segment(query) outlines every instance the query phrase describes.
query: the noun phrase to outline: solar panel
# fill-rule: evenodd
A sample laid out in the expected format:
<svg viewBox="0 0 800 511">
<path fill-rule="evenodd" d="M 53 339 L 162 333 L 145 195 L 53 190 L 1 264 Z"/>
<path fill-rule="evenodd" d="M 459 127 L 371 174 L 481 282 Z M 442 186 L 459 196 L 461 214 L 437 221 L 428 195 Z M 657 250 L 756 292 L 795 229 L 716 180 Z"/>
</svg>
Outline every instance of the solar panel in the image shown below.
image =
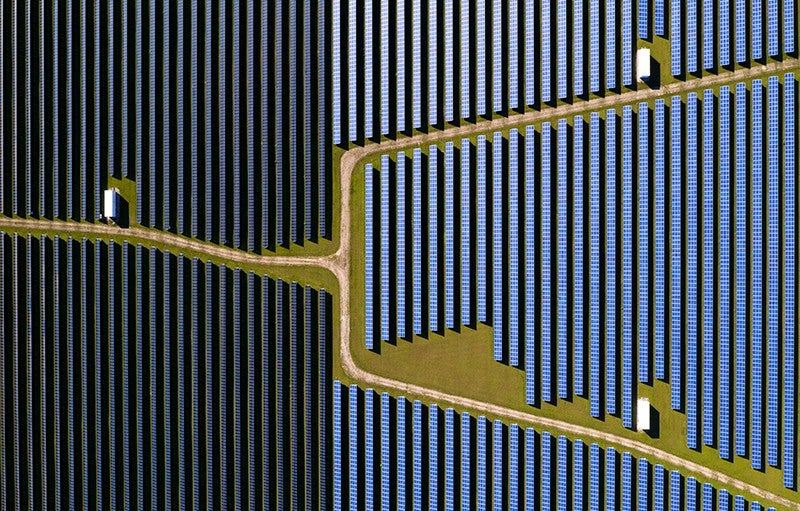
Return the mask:
<svg viewBox="0 0 800 511">
<path fill-rule="evenodd" d="M 412 60 L 413 116 L 412 120 L 414 129 L 422 127 L 422 0 L 412 0 L 412 49 Z M 365 27 L 370 27 L 373 25 L 365 23 Z M 365 39 L 366 33 L 371 30 L 365 30 Z"/>
<path fill-rule="evenodd" d="M 727 66 L 731 65 L 730 45 L 731 40 L 730 27 L 730 2 L 723 1 L 719 3 L 718 7 L 719 27 L 719 34 L 718 38 L 719 44 L 719 65 L 723 66 Z"/>
<path fill-rule="evenodd" d="M 374 32 L 371 30 L 364 30 L 363 54 L 364 92 L 364 136 L 368 139 L 374 137 L 374 124 L 373 113 L 375 109 L 373 94 L 374 87 L 373 76 L 373 42 Z M 373 19 L 373 4 L 370 2 L 366 2 L 363 9 L 363 23 L 364 27 L 372 27 L 374 22 Z M 419 57 L 418 48 L 415 44 L 414 61 L 416 72 L 419 61 Z M 415 42 L 418 38 L 419 23 L 414 23 L 415 32 L 414 34 Z M 415 15 L 419 21 L 418 2 L 415 6 Z M 417 89 L 417 81 L 413 84 Z M 415 123 L 417 113 L 415 107 Z M 418 98 L 415 94 L 415 102 Z M 415 81 L 417 76 L 415 73 Z"/>
<path fill-rule="evenodd" d="M 622 0 L 621 5 L 621 25 L 620 29 L 621 33 L 621 54 L 620 58 L 622 67 L 622 84 L 629 87 L 633 82 L 633 65 L 634 61 L 633 54 L 634 30 L 632 9 L 633 11 L 632 0 Z"/>
<path fill-rule="evenodd" d="M 471 159 L 472 146 L 470 140 L 466 138 L 461 142 L 461 185 L 460 189 L 461 199 L 461 270 L 460 274 L 461 282 L 461 324 L 472 325 L 472 295 L 471 291 L 472 281 L 472 219 L 471 190 L 472 186 Z"/>
<path fill-rule="evenodd" d="M 617 472 L 617 455 L 616 450 L 612 447 L 605 448 L 605 497 L 606 509 L 617 509 L 617 491 L 618 487 Z"/>
<path fill-rule="evenodd" d="M 649 199 L 648 195 L 650 171 L 649 167 L 650 153 L 650 144 L 649 127 L 650 117 L 649 106 L 645 101 L 639 104 L 638 115 L 639 122 L 638 131 L 638 159 L 639 165 L 638 186 L 638 223 L 639 227 L 638 254 L 638 267 L 639 271 L 638 286 L 639 303 L 638 308 L 639 321 L 638 328 L 639 337 L 638 341 L 639 353 L 639 380 L 644 383 L 650 383 L 650 351 L 651 339 L 649 333 L 649 250 Z"/>
<path fill-rule="evenodd" d="M 584 199 L 584 138 L 585 124 L 582 117 L 576 116 L 573 121 L 574 138 L 573 147 L 573 241 L 572 247 L 573 259 L 573 341 L 574 373 L 573 380 L 574 390 L 577 395 L 585 397 L 584 380 L 584 305 L 583 301 L 584 287 L 583 281 L 584 277 L 583 259 L 584 249 L 584 217 L 583 213 Z"/>
<path fill-rule="evenodd" d="M 650 3 L 646 0 L 641 0 L 638 4 L 638 37 L 641 39 L 649 39 L 649 17 Z M 663 9 L 663 3 L 662 6 Z"/>
<path fill-rule="evenodd" d="M 471 16 L 469 8 L 470 4 L 469 0 L 461 0 L 460 13 L 460 32 L 461 46 L 460 55 L 461 63 L 460 70 L 461 100 L 461 118 L 470 118 L 471 107 L 470 82 L 471 82 L 470 65 L 470 60 L 472 53 L 469 48 L 471 39 L 469 28 Z"/>
<path fill-rule="evenodd" d="M 686 322 L 687 356 L 686 374 L 687 380 L 686 398 L 687 414 L 687 446 L 694 449 L 699 445 L 697 440 L 698 420 L 697 404 L 698 400 L 698 290 L 698 232 L 701 228 L 698 212 L 698 190 L 701 178 L 698 167 L 698 101 L 695 93 L 689 93 L 687 100 L 687 265 L 687 318 Z"/>
<path fill-rule="evenodd" d="M 796 51 L 795 44 L 795 35 L 796 25 L 794 11 L 793 2 L 789 1 L 784 1 L 783 4 L 783 34 L 782 32 L 784 51 L 786 53 L 793 53 Z"/>
<path fill-rule="evenodd" d="M 715 64 L 714 54 L 715 28 L 716 19 L 715 14 L 715 2 L 708 0 L 703 0 L 703 66 L 706 70 L 714 68 Z"/>
<path fill-rule="evenodd" d="M 520 462 L 520 427 L 513 423 L 509 428 L 509 446 L 508 469 L 508 483 L 509 488 L 508 493 L 509 494 L 507 506 L 512 509 L 521 509 L 521 497 L 519 492 Z"/>
<path fill-rule="evenodd" d="M 572 487 L 573 509 L 584 509 L 584 482 L 585 478 L 584 459 L 584 453 L 585 449 L 584 444 L 581 440 L 575 440 L 573 446 L 573 470 Z"/>
<path fill-rule="evenodd" d="M 795 410 L 796 404 L 795 369 L 795 271 L 795 200 L 796 134 L 795 129 L 796 107 L 795 97 L 796 85 L 794 74 L 789 72 L 784 78 L 784 204 L 784 330 L 784 377 L 783 400 L 784 405 L 783 430 L 783 482 L 785 487 L 793 489 L 795 481 Z"/>
<path fill-rule="evenodd" d="M 444 451 L 445 457 L 445 475 L 444 479 L 445 485 L 445 509 L 448 511 L 454 510 L 457 496 L 455 459 L 455 448 L 456 436 L 455 425 L 456 413 L 449 407 L 445 412 L 445 447 Z"/>
<path fill-rule="evenodd" d="M 539 458 L 537 457 L 536 446 L 536 433 L 534 429 L 530 428 L 526 428 L 525 433 L 525 506 L 526 511 L 531 511 L 538 509 L 536 500 L 536 496 L 540 495 L 537 470 Z"/>
<path fill-rule="evenodd" d="M 551 173 L 552 130 L 549 123 L 545 122 L 542 126 L 541 141 L 541 169 L 540 174 L 541 184 L 540 207 L 541 214 L 540 225 L 541 234 L 540 251 L 540 309 L 542 318 L 540 337 L 542 362 L 541 367 L 541 384 L 542 400 L 552 402 L 552 394 L 551 361 L 553 357 L 552 347 L 551 282 L 551 261 L 550 263 L 552 229 L 551 224 L 551 213 L 552 182 Z"/>
<path fill-rule="evenodd" d="M 747 23 L 746 0 L 735 0 L 735 21 L 736 41 L 735 45 L 736 57 L 736 62 L 741 63 L 747 60 L 747 32 L 748 30 Z"/>
<path fill-rule="evenodd" d="M 406 111 L 406 42 L 405 40 L 406 30 L 405 26 L 407 17 L 405 6 L 405 0 L 396 0 L 396 5 L 397 13 L 395 18 L 397 41 L 395 48 L 396 54 L 396 66 L 395 70 L 396 80 L 395 103 L 397 108 L 396 115 L 396 124 L 398 133 L 407 130 Z"/>
<path fill-rule="evenodd" d="M 414 148 L 412 154 L 413 177 L 412 175 L 413 191 L 413 269 L 412 273 L 413 287 L 413 334 L 418 335 L 423 334 L 422 325 L 422 309 L 423 305 L 422 286 L 422 246 L 423 241 L 422 206 L 422 154 L 420 148 Z"/>
<path fill-rule="evenodd" d="M 396 241 L 395 245 L 396 249 L 396 314 L 397 336 L 401 338 L 407 338 L 406 327 L 406 225 L 407 220 L 406 203 L 406 166 L 407 160 L 404 151 L 397 154 L 396 169 Z"/>
<path fill-rule="evenodd" d="M 669 499 L 670 511 L 679 511 L 683 510 L 682 503 L 683 490 L 682 485 L 682 475 L 677 471 L 674 470 L 670 472 L 670 495 Z M 694 509 L 692 506 L 688 509 Z"/>
<path fill-rule="evenodd" d="M 430 125 L 437 125 L 439 122 L 439 108 L 438 97 L 439 93 L 438 78 L 439 67 L 438 62 L 438 35 L 439 31 L 438 18 L 438 2 L 428 2 L 428 60 L 427 64 L 428 70 L 428 82 L 427 86 L 428 94 L 428 121 Z M 383 34 L 383 28 L 381 30 Z"/>
<path fill-rule="evenodd" d="M 573 80 L 573 93 L 577 96 L 583 96 L 585 93 L 584 78 L 585 80 L 584 59 L 584 20 L 583 18 L 584 4 L 583 0 L 573 0 L 572 8 L 573 26 L 572 42 Z"/>
<path fill-rule="evenodd" d="M 540 21 L 541 41 L 541 99 L 542 103 L 549 103 L 551 100 L 551 88 L 553 80 L 551 69 L 553 62 L 553 57 L 551 47 L 551 16 L 550 0 L 540 0 L 541 4 L 541 17 Z"/>
<path fill-rule="evenodd" d="M 665 35 L 665 0 L 654 0 L 654 31 L 656 35 L 661 36 Z"/>
<path fill-rule="evenodd" d="M 397 399 L 396 406 L 396 437 L 397 443 L 395 476 L 397 484 L 396 503 L 398 509 L 406 509 L 407 455 L 406 443 L 407 421 L 407 400 L 402 396 Z"/>
<path fill-rule="evenodd" d="M 633 162 L 633 112 L 630 105 L 623 106 L 622 117 L 623 130 L 622 137 L 622 187 L 623 191 L 622 204 L 623 263 L 622 268 L 622 316 L 623 321 L 622 332 L 622 423 L 624 428 L 633 428 L 633 411 L 634 357 L 633 347 L 635 331 L 634 304 L 634 278 L 633 274 L 634 240 L 633 236 L 634 218 L 634 190 L 633 181 L 634 177 Z"/>
<path fill-rule="evenodd" d="M 746 502 L 745 501 L 744 497 L 737 495 L 734 500 L 734 507 L 735 511 L 745 511 Z"/>
<path fill-rule="evenodd" d="M 487 299 L 487 289 L 486 274 L 488 269 L 487 262 L 487 174 L 486 161 L 487 145 L 485 136 L 479 135 L 477 139 L 477 219 L 476 223 L 477 235 L 477 284 L 476 288 L 477 296 L 477 320 L 484 323 L 488 320 Z"/>
<path fill-rule="evenodd" d="M 432 404 L 429 408 L 428 413 L 429 420 L 428 447 L 428 466 L 429 470 L 428 483 L 429 496 L 428 501 L 430 510 L 434 511 L 438 508 L 439 490 L 439 465 L 440 461 L 439 456 L 439 409 L 436 404 Z"/>
<path fill-rule="evenodd" d="M 671 406 L 673 410 L 682 410 L 683 365 L 681 328 L 682 324 L 681 267 L 681 228 L 682 224 L 681 199 L 682 195 L 681 186 L 682 150 L 682 104 L 679 96 L 673 96 L 671 104 L 671 134 L 670 143 L 672 148 L 670 173 L 671 177 L 671 225 L 670 229 L 671 245 L 670 257 L 671 261 L 670 277 L 671 281 L 671 293 L 670 300 L 671 324 L 670 328 L 671 340 L 671 377 L 670 381 L 671 391 Z"/>
<path fill-rule="evenodd" d="M 539 58 L 538 45 L 535 37 L 536 33 L 536 27 L 538 23 L 537 8 L 535 0 L 525 0 L 525 101 L 527 105 L 533 105 L 537 102 L 536 94 L 538 85 L 536 82 L 536 64 Z"/>
<path fill-rule="evenodd" d="M 504 103 L 503 92 L 504 76 L 503 41 L 504 31 L 502 30 L 503 22 L 502 2 L 498 0 L 493 0 L 492 5 L 492 28 L 493 40 L 492 44 L 493 52 L 492 67 L 493 89 L 492 95 L 493 103 L 493 110 L 496 112 L 502 111 Z"/>
<path fill-rule="evenodd" d="M 713 511 L 714 495 L 714 489 L 710 483 L 703 483 L 703 511 Z"/>
<path fill-rule="evenodd" d="M 364 394 L 364 436 L 365 440 L 364 445 L 364 457 L 365 461 L 364 466 L 364 498 L 365 508 L 371 509 L 375 509 L 375 503 L 376 491 L 375 482 L 375 469 L 380 466 L 380 460 L 376 458 L 375 454 L 376 442 L 376 433 L 375 428 L 376 416 L 375 409 L 376 393 L 371 389 L 367 389 Z"/>
<path fill-rule="evenodd" d="M 375 258 L 373 242 L 374 238 L 374 203 L 373 205 L 375 172 L 371 164 L 365 165 L 365 341 L 367 349 L 371 350 L 375 349 L 374 332 L 373 333 L 374 321 L 374 262 Z"/>
<path fill-rule="evenodd" d="M 616 11 L 616 0 L 606 0 L 605 11 L 605 34 L 606 50 L 605 54 L 606 72 L 606 88 L 613 90 L 617 88 L 616 70 L 617 50 L 616 44 L 617 40 Z"/>
<path fill-rule="evenodd" d="M 455 256 L 456 252 L 455 243 L 455 168 L 454 155 L 455 149 L 453 143 L 449 141 L 445 143 L 445 185 L 444 189 L 445 197 L 445 300 L 444 308 L 445 312 L 445 327 L 452 329 L 456 327 L 456 303 L 455 290 L 456 282 L 455 269 L 456 263 Z"/>
<path fill-rule="evenodd" d="M 380 269 L 381 273 L 381 340 L 390 340 L 390 325 L 392 313 L 391 306 L 392 287 L 391 278 L 392 262 L 390 252 L 393 241 L 390 237 L 390 226 L 395 212 L 391 209 L 390 198 L 391 193 L 390 184 L 391 163 L 387 155 L 381 158 L 380 178 L 381 216 L 381 231 L 380 235 L 381 249 Z"/>
<path fill-rule="evenodd" d="M 589 0 L 589 43 L 590 47 L 589 56 L 589 88 L 590 92 L 596 93 L 600 91 L 600 64 L 601 60 L 600 53 L 600 0 Z"/>
<path fill-rule="evenodd" d="M 348 431 L 349 449 L 349 478 L 348 482 L 349 490 L 349 499 L 351 509 L 359 507 L 359 498 L 363 491 L 359 477 L 359 436 L 360 414 L 359 389 L 356 384 L 351 384 L 349 388 L 349 398 L 348 402 L 349 414 L 349 427 Z M 297 420 L 293 420 L 293 425 Z"/>
<path fill-rule="evenodd" d="M 344 407 L 343 386 L 337 379 L 333 386 L 333 412 L 334 416 L 333 427 L 333 460 L 334 466 L 341 467 L 343 459 L 342 450 L 343 441 L 345 437 L 345 433 L 343 430 L 342 416 Z M 333 474 L 333 502 L 335 511 L 344 509 L 344 498 L 345 484 L 342 478 L 342 470 L 335 470 Z"/>
<path fill-rule="evenodd" d="M 554 506 L 551 506 L 551 494 L 553 493 L 551 487 L 552 476 L 551 472 L 553 463 L 554 456 L 551 456 L 552 444 L 552 436 L 547 432 L 541 433 L 541 485 L 540 490 L 541 508 L 546 510 L 553 509 Z"/>
<path fill-rule="evenodd" d="M 343 24 L 341 19 L 341 0 L 333 0 L 331 11 L 333 16 L 332 23 L 332 95 L 332 136 L 334 145 L 338 145 L 342 143 L 341 124 L 341 107 L 342 103 L 341 92 L 341 71 L 342 67 L 340 64 L 342 59 L 341 34 L 341 28 Z M 165 179 L 165 183 L 169 180 Z"/>
<path fill-rule="evenodd" d="M 752 85 L 751 144 L 751 255 L 751 302 L 757 304 L 763 301 L 763 281 L 762 277 L 763 259 L 763 234 L 762 215 L 764 199 L 762 194 L 763 184 L 763 90 L 761 80 L 754 80 Z M 751 354 L 750 358 L 751 368 L 751 408 L 750 412 L 751 422 L 751 466 L 758 471 L 762 468 L 762 451 L 763 395 L 762 391 L 763 371 L 763 307 L 751 307 Z M 754 5 L 754 18 L 756 8 Z"/>
<path fill-rule="evenodd" d="M 751 21 L 751 43 L 752 59 L 759 60 L 763 58 L 763 36 L 762 32 L 763 20 L 763 12 L 762 0 L 751 0 L 751 13 L 750 17 Z"/>
<path fill-rule="evenodd" d="M 505 451 L 504 424 L 499 420 L 495 420 L 493 430 L 493 445 L 492 449 L 494 457 L 494 461 L 492 478 L 493 488 L 493 499 L 494 509 L 502 509 L 506 507 L 505 498 L 505 482 L 503 477 L 506 464 L 504 460 Z M 477 483 L 479 487 L 479 491 L 482 484 L 486 487 L 488 478 L 484 477 L 482 482 L 480 477 L 488 474 L 481 474 L 479 470 Z"/>
<path fill-rule="evenodd" d="M 537 358 L 535 341 L 536 337 L 535 327 L 536 311 L 535 299 L 536 295 L 535 275 L 536 265 L 535 252 L 538 245 L 535 234 L 537 222 L 534 214 L 525 214 L 525 221 L 525 351 L 526 403 L 533 404 L 537 403 L 536 381 L 537 371 L 536 364 Z M 536 161 L 535 132 L 533 126 L 527 126 L 525 132 L 525 212 L 535 212 L 536 202 L 535 184 L 536 174 Z"/>
<path fill-rule="evenodd" d="M 503 185 L 504 153 L 503 149 L 504 141 L 500 132 L 495 132 L 493 138 L 492 202 L 493 234 L 492 252 L 493 258 L 492 272 L 493 276 L 493 297 L 492 302 L 493 318 L 494 360 L 502 360 L 504 355 L 504 345 L 506 338 L 504 330 L 504 320 L 503 299 L 505 295 L 504 290 L 504 277 L 503 258 L 505 250 L 503 235 L 504 198 Z"/>
<path fill-rule="evenodd" d="M 687 509 L 698 509 L 697 500 L 697 482 L 695 478 L 690 476 L 686 481 L 686 505 Z"/>
<path fill-rule="evenodd" d="M 461 413 L 461 495 L 462 509 L 467 509 L 472 507 L 471 498 L 473 482 L 471 477 L 472 471 L 472 423 L 470 415 L 466 412 Z"/>
<path fill-rule="evenodd" d="M 451 123 L 454 119 L 454 112 L 455 90 L 453 81 L 456 76 L 454 58 L 454 2 L 457 0 L 445 0 L 444 5 L 444 76 L 445 80 L 444 91 L 444 120 Z"/>
<path fill-rule="evenodd" d="M 616 146 L 617 120 L 615 110 L 609 109 L 606 113 L 606 245 L 606 282 L 614 284 L 616 277 Z M 612 415 L 617 414 L 616 398 L 617 366 L 616 353 L 617 349 L 616 330 L 616 290 L 614 285 L 606 285 L 606 363 L 605 367 L 606 391 L 606 412 Z"/>
<path fill-rule="evenodd" d="M 568 377 L 569 372 L 569 353 L 567 325 L 569 320 L 567 299 L 568 271 L 567 257 L 568 247 L 568 206 L 567 199 L 568 189 L 567 184 L 568 154 L 569 150 L 567 120 L 562 118 L 558 122 L 558 147 L 557 194 L 558 198 L 557 209 L 558 213 L 557 222 L 558 246 L 557 245 L 558 258 L 556 270 L 557 278 L 557 294 L 556 299 L 558 304 L 557 317 L 558 355 L 558 397 L 564 399 L 570 396 Z"/>
<path fill-rule="evenodd" d="M 483 415 L 477 418 L 476 439 L 476 505 L 478 509 L 487 509 L 487 482 L 489 478 L 487 466 L 487 450 L 488 446 L 487 437 L 487 429 L 488 421 Z"/>
<path fill-rule="evenodd" d="M 589 481 L 590 485 L 589 492 L 589 507 L 590 511 L 600 511 L 601 507 L 600 501 L 602 496 L 601 483 L 600 479 L 602 470 L 601 461 L 601 451 L 598 445 L 593 443 L 590 447 L 589 462 Z"/>
<path fill-rule="evenodd" d="M 780 138 L 780 86 L 777 76 L 769 76 L 768 81 L 768 205 L 768 331 L 767 354 L 768 358 L 767 425 L 767 461 L 770 466 L 778 466 L 779 432 L 780 419 L 778 410 L 780 398 L 780 334 L 779 330 L 780 314 L 779 294 L 781 277 L 780 260 L 780 182 L 781 150 L 782 142 Z M 777 2 L 768 0 L 768 4 L 775 3 L 775 16 L 777 16 Z"/>
<path fill-rule="evenodd" d="M 601 250 L 600 221 L 601 217 L 600 208 L 600 119 L 598 113 L 594 112 L 590 114 L 590 259 L 590 365 L 589 369 L 590 377 L 590 413 L 592 417 L 599 417 L 601 408 L 600 399 L 600 370 L 601 332 L 602 328 L 600 310 L 601 295 L 600 278 L 600 258 Z"/>
<path fill-rule="evenodd" d="M 718 494 L 718 511 L 730 511 L 730 505 L 731 497 L 727 490 L 721 489 Z"/>
<path fill-rule="evenodd" d="M 715 278 L 714 269 L 714 250 L 715 246 L 714 227 L 714 186 L 715 157 L 714 148 L 717 142 L 715 135 L 716 120 L 714 110 L 715 97 L 712 90 L 706 89 L 703 94 L 703 211 L 702 215 L 703 241 L 703 380 L 703 441 L 705 445 L 714 445 L 716 426 L 715 410 L 713 405 L 716 393 L 715 382 L 715 368 L 714 307 L 716 297 L 713 291 Z"/>
<path fill-rule="evenodd" d="M 476 57 L 476 77 L 477 81 L 476 88 L 476 99 L 477 115 L 487 115 L 487 92 L 486 88 L 487 82 L 487 57 L 486 52 L 487 48 L 486 39 L 486 33 L 488 25 L 486 22 L 486 9 L 485 0 L 477 0 L 476 5 L 476 26 L 477 30 Z"/>
<path fill-rule="evenodd" d="M 641 458 L 637 461 L 638 471 L 637 475 L 638 489 L 638 496 L 637 509 L 641 510 L 645 510 L 649 509 L 650 490 L 649 471 L 650 468 L 648 460 Z"/>
<path fill-rule="evenodd" d="M 719 95 L 719 269 L 719 373 L 718 378 L 719 400 L 719 456 L 724 459 L 730 459 L 730 389 L 731 385 L 730 370 L 731 366 L 730 353 L 731 344 L 730 327 L 730 287 L 732 279 L 730 263 L 730 180 L 731 176 L 730 127 L 730 89 L 726 86 L 722 86 Z"/>
<path fill-rule="evenodd" d="M 510 130 L 508 145 L 509 152 L 508 165 L 508 261 L 508 298 L 509 302 L 508 321 L 509 364 L 513 366 L 519 366 L 519 319 L 520 314 L 519 299 L 520 283 L 523 277 L 520 273 L 519 254 L 520 243 L 519 238 L 519 134 L 516 128 Z"/>
<path fill-rule="evenodd" d="M 670 1 L 671 11 L 670 17 L 671 25 L 670 39 L 671 47 L 671 72 L 673 76 L 678 76 L 683 73 L 682 54 L 683 45 L 682 38 L 683 26 L 682 11 L 681 13 L 682 2 L 678 1 Z"/>
<path fill-rule="evenodd" d="M 392 444 L 391 431 L 392 427 L 391 408 L 391 396 L 384 391 L 381 395 L 381 499 L 382 509 L 387 510 L 391 509 L 392 479 Z"/>
<path fill-rule="evenodd" d="M 438 257 L 439 233 L 439 220 L 438 216 L 439 202 L 438 196 L 439 182 L 438 174 L 439 160 L 439 151 L 437 147 L 432 145 L 429 149 L 429 196 L 428 200 L 429 212 L 429 238 L 428 242 L 429 268 L 428 280 L 429 284 L 429 329 L 434 332 L 439 332 L 439 281 L 440 277 Z"/>
<path fill-rule="evenodd" d="M 747 145 L 747 91 L 744 83 L 737 83 L 736 88 L 736 171 L 735 186 L 736 208 L 735 232 L 736 240 L 736 331 L 735 421 L 735 450 L 737 456 L 744 456 L 746 451 L 746 441 L 747 373 L 747 332 L 748 328 L 747 275 L 748 264 L 747 249 L 748 240 L 746 235 L 749 218 L 747 214 L 749 199 L 747 192 L 749 153 Z"/>
<path fill-rule="evenodd" d="M 698 7 L 697 9 L 698 0 L 686 0 L 686 21 L 687 25 L 686 32 L 687 66 L 688 73 L 696 73 L 698 70 L 698 34 L 697 19 Z"/>
<path fill-rule="evenodd" d="M 665 495 L 664 491 L 666 482 L 666 471 L 662 465 L 658 464 L 653 467 L 653 511 L 666 511 L 665 500 Z"/>
<path fill-rule="evenodd" d="M 568 0 L 557 0 L 557 55 L 558 67 L 557 71 L 558 89 L 558 99 L 565 99 L 568 94 L 568 40 L 567 5 Z"/>
<path fill-rule="evenodd" d="M 509 73 L 508 77 L 509 109 L 520 109 L 519 98 L 520 94 L 519 77 L 519 30 L 518 25 L 519 19 L 519 2 L 509 2 L 508 7 L 508 67 Z M 485 77 L 485 74 L 478 74 L 481 80 Z"/>
<path fill-rule="evenodd" d="M 633 459 L 629 452 L 622 453 L 621 481 L 620 496 L 622 511 L 632 511 L 633 505 L 633 498 L 634 492 L 633 488 L 634 484 L 633 479 Z"/>
<path fill-rule="evenodd" d="M 348 6 L 347 26 L 348 24 L 348 40 L 347 44 L 348 52 L 348 61 L 347 65 L 348 75 L 348 110 L 347 115 L 349 130 L 348 139 L 352 141 L 357 139 L 358 135 L 358 107 L 360 100 L 358 83 L 359 71 L 358 30 L 358 15 L 357 4 L 349 1 Z M 294 88 L 294 78 L 292 76 L 290 88 Z M 295 45 L 290 42 L 290 48 L 294 51 Z M 290 33 L 294 33 L 290 28 Z"/>
<path fill-rule="evenodd" d="M 558 490 L 558 501 L 557 503 L 559 511 L 567 511 L 569 503 L 569 495 L 571 491 L 569 484 L 569 442 L 565 436 L 561 435 L 558 438 Z"/>
</svg>

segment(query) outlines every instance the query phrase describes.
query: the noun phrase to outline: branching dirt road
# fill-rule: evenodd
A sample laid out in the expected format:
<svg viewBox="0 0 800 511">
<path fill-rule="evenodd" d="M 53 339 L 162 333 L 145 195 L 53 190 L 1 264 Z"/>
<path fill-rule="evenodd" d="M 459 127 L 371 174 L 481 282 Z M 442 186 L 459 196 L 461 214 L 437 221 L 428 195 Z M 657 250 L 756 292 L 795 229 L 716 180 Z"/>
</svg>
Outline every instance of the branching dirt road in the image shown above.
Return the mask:
<svg viewBox="0 0 800 511">
<path fill-rule="evenodd" d="M 523 411 L 516 410 L 391 379 L 360 369 L 351 356 L 350 280 L 351 212 L 349 200 L 353 174 L 359 161 L 370 155 L 430 144 L 444 139 L 506 129 L 510 127 L 615 107 L 624 104 L 673 95 L 735 81 L 747 81 L 767 75 L 787 72 L 800 66 L 800 61 L 794 58 L 718 75 L 711 75 L 654 89 L 643 89 L 562 106 L 450 128 L 444 130 L 352 148 L 343 154 L 340 166 L 341 203 L 340 244 L 335 253 L 323 256 L 262 256 L 194 240 L 168 233 L 136 227 L 125 229 L 100 224 L 96 224 L 0 217 L 0 227 L 20 231 L 42 229 L 62 232 L 66 235 L 90 235 L 122 239 L 133 237 L 181 249 L 201 252 L 233 262 L 252 263 L 268 266 L 320 267 L 332 271 L 338 282 L 340 297 L 340 350 L 342 367 L 348 376 L 363 384 L 393 388 L 398 394 L 411 393 L 427 397 L 434 402 L 442 402 L 504 417 L 510 423 L 517 421 L 572 432 L 576 436 L 639 451 L 653 458 L 682 467 L 710 481 L 716 481 L 727 487 L 752 494 L 767 503 L 800 511 L 800 503 L 764 490 L 749 483 L 682 458 L 643 442 Z"/>
</svg>

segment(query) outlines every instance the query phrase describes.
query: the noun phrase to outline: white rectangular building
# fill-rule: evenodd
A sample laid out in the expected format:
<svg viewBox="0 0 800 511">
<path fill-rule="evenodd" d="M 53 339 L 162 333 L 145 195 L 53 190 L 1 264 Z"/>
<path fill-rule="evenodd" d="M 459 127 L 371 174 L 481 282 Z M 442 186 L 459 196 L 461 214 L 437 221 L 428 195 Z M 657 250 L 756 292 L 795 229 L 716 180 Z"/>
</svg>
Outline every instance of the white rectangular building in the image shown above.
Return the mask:
<svg viewBox="0 0 800 511">
<path fill-rule="evenodd" d="M 640 81 L 645 81 L 649 80 L 651 73 L 651 51 L 647 48 L 641 48 L 637 50 L 637 76 Z"/>
<path fill-rule="evenodd" d="M 639 398 L 637 401 L 637 411 L 636 415 L 637 419 L 637 431 L 650 431 L 650 420 L 651 414 L 650 403 L 647 398 Z"/>
<path fill-rule="evenodd" d="M 104 193 L 104 203 L 103 216 L 108 219 L 113 220 L 117 219 L 118 213 L 118 195 L 116 189 L 107 189 Z"/>
</svg>

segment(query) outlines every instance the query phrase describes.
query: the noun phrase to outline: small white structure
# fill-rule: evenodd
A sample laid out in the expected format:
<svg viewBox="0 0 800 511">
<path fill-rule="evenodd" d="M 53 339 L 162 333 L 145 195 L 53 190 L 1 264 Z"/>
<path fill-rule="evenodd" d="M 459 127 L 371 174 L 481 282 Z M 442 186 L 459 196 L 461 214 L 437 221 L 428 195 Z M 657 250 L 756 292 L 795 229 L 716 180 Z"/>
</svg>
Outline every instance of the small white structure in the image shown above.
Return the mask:
<svg viewBox="0 0 800 511">
<path fill-rule="evenodd" d="M 646 81 L 650 79 L 651 71 L 651 54 L 650 49 L 646 48 L 641 48 L 637 50 L 637 76 L 640 81 Z"/>
<path fill-rule="evenodd" d="M 650 431 L 650 425 L 651 409 L 649 400 L 646 398 L 639 398 L 637 401 L 637 431 Z"/>
<path fill-rule="evenodd" d="M 110 220 L 115 220 L 119 213 L 118 202 L 119 204 L 119 197 L 116 189 L 108 189 L 104 191 L 104 203 L 103 216 Z"/>
</svg>

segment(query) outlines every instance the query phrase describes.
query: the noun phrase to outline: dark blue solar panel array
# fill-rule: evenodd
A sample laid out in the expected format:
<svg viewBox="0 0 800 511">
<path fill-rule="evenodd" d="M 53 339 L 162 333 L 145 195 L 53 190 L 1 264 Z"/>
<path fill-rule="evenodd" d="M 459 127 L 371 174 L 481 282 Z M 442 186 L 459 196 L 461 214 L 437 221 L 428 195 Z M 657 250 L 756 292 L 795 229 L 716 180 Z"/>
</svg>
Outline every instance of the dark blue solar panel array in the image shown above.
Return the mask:
<svg viewBox="0 0 800 511">
<path fill-rule="evenodd" d="M 58 420 L 52 421 L 29 414 L 8 414 L 4 423 L 14 431 L 3 444 L 3 507 L 29 508 L 35 501 L 50 507 L 164 507 L 223 508 L 235 505 L 273 508 L 288 505 L 328 508 L 330 458 L 327 453 L 330 423 L 328 408 L 330 339 L 329 294 L 208 263 L 138 245 L 101 241 L 1 236 L 4 293 L 0 293 L 0 309 L 15 322 L 4 322 L 5 347 L 18 355 L 3 365 L 21 374 L 14 384 L 3 375 L 0 398 L 15 410 L 30 410 L 33 402 Z M 69 442 L 52 447 L 46 438 L 69 438 Z M 34 466 L 53 467 L 42 473 Z"/>
</svg>

